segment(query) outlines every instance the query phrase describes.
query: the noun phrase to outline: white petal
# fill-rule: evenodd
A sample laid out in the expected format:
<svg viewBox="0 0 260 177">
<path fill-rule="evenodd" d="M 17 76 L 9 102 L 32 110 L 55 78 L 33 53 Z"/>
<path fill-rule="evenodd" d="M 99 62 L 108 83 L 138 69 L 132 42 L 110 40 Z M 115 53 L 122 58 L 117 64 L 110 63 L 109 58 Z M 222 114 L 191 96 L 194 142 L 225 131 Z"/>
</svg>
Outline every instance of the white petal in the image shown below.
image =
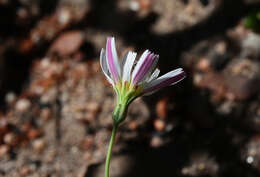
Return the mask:
<svg viewBox="0 0 260 177">
<path fill-rule="evenodd" d="M 109 70 L 107 65 L 105 53 L 104 49 L 102 48 L 100 55 L 100 62 L 101 68 L 104 74 L 109 82 L 110 83 L 113 85 L 114 85 L 113 81 L 110 76 Z"/>
<path fill-rule="evenodd" d="M 130 52 L 132 51 L 128 52 L 126 59 L 126 61 L 123 68 L 123 81 L 130 81 L 131 77 L 131 73 L 134 63 L 135 59 L 137 54 L 134 52 Z"/>
<path fill-rule="evenodd" d="M 167 87 L 167 85 L 164 86 L 159 88 L 148 91 L 149 89 L 150 88 L 151 88 L 162 83 L 164 81 L 168 79 L 178 75 L 179 74 L 181 74 L 179 73 L 177 74 L 175 74 L 170 77 L 166 77 L 155 79 L 153 83 L 153 80 L 151 85 L 149 85 L 149 83 L 146 84 L 144 90 L 144 92 L 143 96 L 148 96 L 156 92 L 165 87 Z M 184 77 L 180 79 L 177 81 L 176 81 L 169 85 L 168 86 L 174 85 L 178 83 L 184 79 L 185 77 L 184 75 Z"/>
<path fill-rule="evenodd" d="M 151 68 L 151 70 L 152 72 L 157 65 L 159 59 L 159 55 L 156 55 L 156 58 Z"/>
<path fill-rule="evenodd" d="M 150 82 L 157 78 L 159 76 L 160 70 L 157 68 L 156 68 L 150 77 L 151 78 L 148 78 L 147 82 L 149 83 Z"/>
<path fill-rule="evenodd" d="M 154 73 L 151 72 L 154 72 L 152 71 L 156 72 L 155 71 L 159 73 L 158 74 L 156 77 L 157 78 L 160 72 L 160 71 L 158 68 L 159 72 L 153 69 L 157 66 L 157 64 L 159 59 L 159 55 L 157 55 L 156 58 L 151 67 L 149 70 L 149 72 L 147 72 L 147 73 L 144 77 L 140 82 L 147 80 L 150 80 L 149 83 L 151 81 L 150 78 L 151 77 L 152 77 L 152 76 Z M 153 74 L 151 75 L 151 73 Z"/>
<path fill-rule="evenodd" d="M 182 68 L 177 68 L 179 69 L 173 70 L 177 72 L 174 74 L 175 75 L 171 77 L 173 77 L 181 73 L 184 72 Z M 183 80 L 186 76 L 184 77 L 178 81 L 171 84 L 172 85 L 174 85 Z"/>
<path fill-rule="evenodd" d="M 130 51 L 126 53 L 123 58 L 121 62 L 120 63 L 120 67 L 123 75 L 124 70 L 123 72 L 123 69 L 125 64 L 128 56 L 129 52 L 132 52 Z"/>
<path fill-rule="evenodd" d="M 170 78 L 174 77 L 182 73 L 183 71 L 183 69 L 181 68 L 177 68 L 179 69 L 176 69 L 167 73 L 152 81 L 148 84 L 146 86 L 145 90 L 146 90 L 155 86 Z M 177 83 L 177 82 L 175 82 L 170 85 L 173 85 Z M 179 82 L 180 81 L 182 80 L 177 81 Z"/>
<path fill-rule="evenodd" d="M 135 77 L 139 70 L 146 58 L 149 53 L 148 49 L 147 51 L 146 49 L 145 51 L 142 55 L 137 63 L 137 64 L 134 69 L 132 75 L 132 79 L 135 78 Z"/>
</svg>

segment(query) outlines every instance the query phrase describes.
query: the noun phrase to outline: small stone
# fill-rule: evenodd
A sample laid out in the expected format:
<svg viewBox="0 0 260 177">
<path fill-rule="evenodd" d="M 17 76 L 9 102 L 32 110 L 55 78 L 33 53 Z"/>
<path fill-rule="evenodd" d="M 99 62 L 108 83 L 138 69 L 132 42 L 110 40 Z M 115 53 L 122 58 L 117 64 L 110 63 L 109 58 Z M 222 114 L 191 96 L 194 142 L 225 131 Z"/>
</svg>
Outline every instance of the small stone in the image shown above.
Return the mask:
<svg viewBox="0 0 260 177">
<path fill-rule="evenodd" d="M 203 77 L 202 74 L 195 73 L 193 77 L 193 81 L 194 85 L 199 86 L 200 86 L 201 82 L 203 81 Z"/>
<path fill-rule="evenodd" d="M 42 59 L 40 64 L 42 69 L 48 69 L 51 65 L 50 59 L 49 58 L 46 58 Z"/>
<path fill-rule="evenodd" d="M 72 146 L 70 150 L 72 154 L 75 154 L 79 152 L 79 148 L 76 146 Z"/>
<path fill-rule="evenodd" d="M 4 143 L 11 146 L 14 146 L 18 144 L 18 139 L 17 135 L 11 132 L 9 133 L 7 133 L 4 137 Z"/>
<path fill-rule="evenodd" d="M 201 71 L 206 72 L 211 70 L 211 68 L 209 60 L 206 58 L 202 58 L 202 60 L 201 58 L 197 64 L 196 68 Z"/>
<path fill-rule="evenodd" d="M 227 46 L 226 42 L 222 41 L 220 42 L 219 42 L 215 45 L 215 49 L 219 54 L 224 55 L 225 54 L 227 50 Z"/>
<path fill-rule="evenodd" d="M 10 92 L 6 94 L 5 99 L 5 100 L 7 104 L 11 104 L 15 101 L 16 97 L 15 93 L 11 92 Z"/>
<path fill-rule="evenodd" d="M 165 121 L 161 119 L 156 119 L 154 122 L 154 126 L 157 131 L 164 131 L 166 127 Z"/>
<path fill-rule="evenodd" d="M 254 159 L 252 156 L 248 156 L 250 157 L 247 157 L 246 162 L 250 164 L 253 163 Z"/>
<path fill-rule="evenodd" d="M 41 131 L 37 129 L 31 128 L 33 129 L 30 129 L 27 134 L 27 136 L 30 137 L 28 138 L 32 140 L 37 138 L 42 135 L 42 131 Z"/>
<path fill-rule="evenodd" d="M 140 4 L 135 0 L 131 0 L 133 1 L 130 1 L 129 5 L 130 9 L 134 11 L 138 11 L 140 8 Z"/>
<path fill-rule="evenodd" d="M 150 146 L 155 148 L 159 147 L 163 145 L 163 141 L 159 136 L 155 136 L 153 137 L 152 138 L 150 144 Z"/>
<path fill-rule="evenodd" d="M 33 141 L 33 147 L 36 152 L 38 152 L 38 153 L 43 151 L 46 145 L 46 144 L 44 140 L 45 139 L 37 139 Z"/>
<path fill-rule="evenodd" d="M 18 100 L 15 106 L 16 110 L 19 112 L 24 112 L 28 111 L 31 106 L 31 102 L 27 99 L 22 99 Z"/>
<path fill-rule="evenodd" d="M 71 18 L 71 12 L 68 10 L 70 9 L 64 8 L 60 10 L 58 14 L 58 22 L 62 25 L 68 24 L 70 22 Z"/>
</svg>

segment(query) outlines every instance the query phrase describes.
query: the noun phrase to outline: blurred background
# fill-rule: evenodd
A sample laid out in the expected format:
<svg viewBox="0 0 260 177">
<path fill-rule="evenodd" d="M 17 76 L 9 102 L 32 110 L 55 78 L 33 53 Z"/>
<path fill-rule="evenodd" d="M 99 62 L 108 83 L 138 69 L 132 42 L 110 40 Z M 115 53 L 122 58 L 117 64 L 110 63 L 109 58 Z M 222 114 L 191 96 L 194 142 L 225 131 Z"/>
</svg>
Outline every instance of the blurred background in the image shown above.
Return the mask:
<svg viewBox="0 0 260 177">
<path fill-rule="evenodd" d="M 99 63 L 100 48 L 104 48 L 107 36 L 115 36 L 119 56 L 123 56 L 129 49 L 141 54 L 145 49 L 149 49 L 160 55 L 159 68 L 165 73 L 178 67 L 183 67 L 187 73 L 187 78 L 175 86 L 166 88 L 151 96 L 138 99 L 131 105 L 127 119 L 120 127 L 113 153 L 111 167 L 111 177 L 260 177 L 260 54 L 260 0 L 105 0 L 0 0 L 0 176 L 9 177 L 103 177 L 105 156 L 112 128 L 111 114 L 115 104 L 114 92 L 101 71 Z"/>
</svg>

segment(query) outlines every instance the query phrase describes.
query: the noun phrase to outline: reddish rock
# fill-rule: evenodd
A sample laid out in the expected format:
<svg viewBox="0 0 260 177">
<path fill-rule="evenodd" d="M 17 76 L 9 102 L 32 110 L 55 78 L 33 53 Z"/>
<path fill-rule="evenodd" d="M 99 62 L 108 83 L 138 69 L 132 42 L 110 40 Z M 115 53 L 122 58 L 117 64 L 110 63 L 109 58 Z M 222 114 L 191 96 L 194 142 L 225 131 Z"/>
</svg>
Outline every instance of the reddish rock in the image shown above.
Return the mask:
<svg viewBox="0 0 260 177">
<path fill-rule="evenodd" d="M 140 7 L 142 10 L 146 10 L 150 8 L 151 6 L 151 0 L 138 0 Z"/>
<path fill-rule="evenodd" d="M 22 53 L 27 53 L 31 51 L 34 46 L 34 45 L 31 39 L 24 39 L 26 40 L 22 40 L 19 45 L 19 51 Z"/>
<path fill-rule="evenodd" d="M 213 70 L 211 68 L 209 59 L 205 58 L 201 58 L 203 59 L 200 59 L 196 66 L 197 69 L 204 72 L 209 72 L 207 71 Z"/>
<path fill-rule="evenodd" d="M 212 97 L 217 100 L 225 99 L 232 100 L 245 100 L 251 97 L 259 88 L 259 84 L 255 84 L 259 82 L 259 81 L 260 80 L 255 77 L 249 78 L 244 76 L 231 74 L 230 72 L 219 73 L 217 72 L 211 72 L 206 74 L 195 84 L 199 87 L 209 89 L 212 93 Z"/>
<path fill-rule="evenodd" d="M 164 99 L 159 100 L 156 105 L 156 112 L 158 117 L 161 118 L 165 118 L 168 114 L 168 102 L 167 98 L 162 98 Z"/>
<path fill-rule="evenodd" d="M 37 138 L 38 137 L 39 137 L 43 134 L 41 130 L 35 129 L 33 128 L 29 130 L 27 134 L 28 138 L 32 140 Z"/>
<path fill-rule="evenodd" d="M 60 55 L 61 56 L 65 56 L 70 55 L 76 52 L 80 47 L 84 41 L 84 36 L 82 32 L 78 31 L 71 31 L 64 33 L 59 36 L 53 43 L 50 48 L 50 52 L 52 53 L 56 53 Z"/>
<path fill-rule="evenodd" d="M 133 131 L 137 129 L 138 127 L 138 125 L 136 121 L 130 121 L 128 125 L 128 128 Z"/>
</svg>

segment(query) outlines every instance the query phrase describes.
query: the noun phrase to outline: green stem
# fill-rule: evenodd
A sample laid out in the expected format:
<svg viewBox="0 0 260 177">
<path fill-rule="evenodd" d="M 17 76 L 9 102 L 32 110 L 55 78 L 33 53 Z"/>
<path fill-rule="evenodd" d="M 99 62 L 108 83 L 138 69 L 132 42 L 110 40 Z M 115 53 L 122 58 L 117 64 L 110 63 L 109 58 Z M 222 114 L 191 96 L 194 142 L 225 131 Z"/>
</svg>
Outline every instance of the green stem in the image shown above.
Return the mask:
<svg viewBox="0 0 260 177">
<path fill-rule="evenodd" d="M 108 149 L 106 158 L 105 171 L 105 177 L 109 177 L 109 169 L 111 156 L 114 143 L 117 130 L 118 126 L 116 123 L 113 128 L 111 137 Z"/>
</svg>

